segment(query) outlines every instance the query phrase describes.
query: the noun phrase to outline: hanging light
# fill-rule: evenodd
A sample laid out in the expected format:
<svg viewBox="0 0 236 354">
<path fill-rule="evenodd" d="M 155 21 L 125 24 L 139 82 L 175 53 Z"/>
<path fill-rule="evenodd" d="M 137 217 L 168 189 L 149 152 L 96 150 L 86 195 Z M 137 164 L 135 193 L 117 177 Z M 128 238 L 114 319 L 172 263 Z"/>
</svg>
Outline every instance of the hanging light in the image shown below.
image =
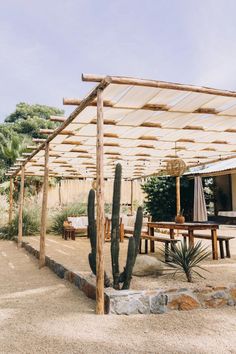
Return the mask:
<svg viewBox="0 0 236 354">
<path fill-rule="evenodd" d="M 177 150 L 176 141 L 175 144 L 175 157 L 167 161 L 166 167 L 166 171 L 168 175 L 178 177 L 182 175 L 183 175 L 187 168 L 186 164 L 182 159 L 177 156 Z"/>
<path fill-rule="evenodd" d="M 187 167 L 185 162 L 180 158 L 174 158 L 172 159 L 171 159 L 167 162 L 166 169 L 167 174 L 171 176 L 175 176 L 177 177 L 183 175 L 186 170 Z"/>
</svg>

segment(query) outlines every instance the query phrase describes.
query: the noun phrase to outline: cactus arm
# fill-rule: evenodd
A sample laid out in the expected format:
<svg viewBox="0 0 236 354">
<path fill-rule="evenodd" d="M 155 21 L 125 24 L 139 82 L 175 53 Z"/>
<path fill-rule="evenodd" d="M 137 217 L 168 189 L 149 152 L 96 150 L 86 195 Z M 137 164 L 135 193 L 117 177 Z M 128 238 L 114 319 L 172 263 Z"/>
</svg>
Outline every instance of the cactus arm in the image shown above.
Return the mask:
<svg viewBox="0 0 236 354">
<path fill-rule="evenodd" d="M 130 237 L 129 240 L 128 246 L 127 257 L 126 265 L 124 271 L 124 281 L 123 285 L 122 290 L 127 289 L 129 289 L 131 280 L 132 278 L 132 271 L 134 266 L 135 260 L 135 258 L 136 246 L 134 237 Z"/>
<path fill-rule="evenodd" d="M 96 275 L 96 241 L 97 235 L 96 230 L 95 209 L 95 192 L 92 188 L 89 193 L 88 200 L 88 236 L 90 240 L 91 248 L 91 253 L 89 253 L 88 258 L 90 267 L 94 275 Z M 109 287 L 111 285 L 110 280 L 105 271 L 104 273 L 104 283 L 105 287 Z"/>
<path fill-rule="evenodd" d="M 133 267 L 134 267 L 136 259 L 138 252 L 141 233 L 142 227 L 143 216 L 143 212 L 142 207 L 139 207 L 137 211 L 134 229 L 134 233 L 133 236 L 129 240 L 126 265 L 123 272 L 121 274 L 119 278 L 120 281 L 124 283 L 122 289 L 129 289 L 132 276 Z"/>
</svg>

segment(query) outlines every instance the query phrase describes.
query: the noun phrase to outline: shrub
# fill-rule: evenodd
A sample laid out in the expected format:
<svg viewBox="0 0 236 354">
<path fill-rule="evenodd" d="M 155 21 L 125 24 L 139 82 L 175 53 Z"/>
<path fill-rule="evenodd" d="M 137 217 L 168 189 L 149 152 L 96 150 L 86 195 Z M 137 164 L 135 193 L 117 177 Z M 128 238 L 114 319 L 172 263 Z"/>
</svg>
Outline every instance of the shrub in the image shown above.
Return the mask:
<svg viewBox="0 0 236 354">
<path fill-rule="evenodd" d="M 158 221 L 162 220 L 169 221 L 173 220 L 176 214 L 176 182 L 175 177 L 150 177 L 147 182 L 142 185 L 142 189 L 146 195 L 145 204 L 145 209 L 152 217 L 152 221 Z M 184 215 L 186 218 L 186 220 L 192 220 L 193 201 L 193 197 L 194 187 L 193 181 L 183 176 L 181 179 L 181 208 L 184 209 Z"/>
<path fill-rule="evenodd" d="M 27 209 L 23 211 L 23 216 L 22 220 L 23 226 L 23 235 L 26 236 L 33 235 L 39 232 L 40 228 L 40 219 L 39 214 L 40 216 L 39 210 L 36 208 L 32 208 L 27 210 Z M 5 239 L 12 239 L 16 236 L 18 235 L 18 213 L 17 213 L 10 224 L 0 229 L 0 238 Z"/>
<path fill-rule="evenodd" d="M 78 216 L 85 215 L 87 210 L 86 209 L 86 205 L 81 203 L 77 204 L 72 204 L 65 207 L 56 213 L 54 215 L 52 221 L 51 231 L 54 233 L 58 234 L 62 234 L 63 232 L 63 224 L 67 217 L 72 216 Z"/>
<path fill-rule="evenodd" d="M 173 249 L 168 250 L 168 258 L 170 259 L 169 266 L 175 269 L 173 276 L 180 272 L 185 274 L 188 282 L 193 282 L 193 275 L 197 275 L 203 278 L 203 277 L 196 269 L 206 270 L 198 264 L 200 263 L 212 253 L 207 251 L 207 247 L 203 247 L 200 241 L 195 245 L 188 248 L 186 242 L 180 242 L 180 245 L 173 245 Z"/>
</svg>

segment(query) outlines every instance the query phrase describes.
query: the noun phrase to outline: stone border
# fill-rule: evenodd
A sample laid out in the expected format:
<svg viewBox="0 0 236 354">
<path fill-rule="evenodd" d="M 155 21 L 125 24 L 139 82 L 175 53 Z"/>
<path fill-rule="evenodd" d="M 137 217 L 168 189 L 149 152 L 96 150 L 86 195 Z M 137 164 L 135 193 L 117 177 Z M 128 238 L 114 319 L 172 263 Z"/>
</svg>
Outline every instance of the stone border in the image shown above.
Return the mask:
<svg viewBox="0 0 236 354">
<path fill-rule="evenodd" d="M 105 290 L 105 312 L 108 314 L 127 315 L 132 314 L 159 314 L 175 310 L 190 310 L 200 308 L 217 308 L 225 306 L 236 306 L 236 283 L 225 286 L 207 286 L 203 288 L 193 289 L 184 288 L 147 290 L 124 290 L 120 291 L 109 288 Z M 86 272 L 74 272 L 66 268 L 61 264 L 46 256 L 46 265 L 62 279 L 68 280 L 84 292 L 87 297 L 94 299 L 96 298 L 96 287 L 91 276 Z M 39 259 L 39 251 L 34 248 L 28 243 L 23 240 L 22 246 L 31 254 Z"/>
</svg>

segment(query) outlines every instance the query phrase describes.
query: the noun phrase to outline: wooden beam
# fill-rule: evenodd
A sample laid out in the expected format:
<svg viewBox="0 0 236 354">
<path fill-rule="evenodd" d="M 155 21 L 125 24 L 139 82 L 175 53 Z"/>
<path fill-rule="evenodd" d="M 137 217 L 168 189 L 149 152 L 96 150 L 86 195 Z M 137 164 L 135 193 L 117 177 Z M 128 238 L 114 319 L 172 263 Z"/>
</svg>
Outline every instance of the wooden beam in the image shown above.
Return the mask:
<svg viewBox="0 0 236 354">
<path fill-rule="evenodd" d="M 50 121 L 63 122 L 67 121 L 66 120 L 66 117 L 54 116 L 50 116 Z"/>
<path fill-rule="evenodd" d="M 181 209 L 180 188 L 180 178 L 178 175 L 176 178 L 176 215 L 180 215 Z"/>
<path fill-rule="evenodd" d="M 46 143 L 45 147 L 45 151 L 44 172 L 43 193 L 42 204 L 41 219 L 40 240 L 40 244 L 39 263 L 39 268 L 41 268 L 46 265 L 45 264 L 45 245 L 46 231 L 47 211 L 48 190 L 49 167 L 49 143 Z"/>
<path fill-rule="evenodd" d="M 131 182 L 131 215 L 133 215 L 133 180 L 129 181 Z"/>
<path fill-rule="evenodd" d="M 97 190 L 96 194 L 97 198 L 97 218 L 96 222 L 97 226 L 97 237 L 96 270 L 96 314 L 104 314 L 104 256 L 103 252 L 104 234 L 104 225 L 105 221 L 104 208 L 104 185 L 103 146 L 103 105 L 102 90 L 98 90 L 97 95 L 97 145 L 96 149 L 97 157 Z"/>
<path fill-rule="evenodd" d="M 13 183 L 13 179 L 11 176 L 10 180 L 10 184 L 9 199 L 9 224 L 12 222 L 13 208 L 13 191 L 14 187 Z"/>
<path fill-rule="evenodd" d="M 42 143 L 46 142 L 47 139 L 41 138 L 33 138 L 32 141 L 36 143 Z"/>
<path fill-rule="evenodd" d="M 39 132 L 41 134 L 46 134 L 44 135 L 51 134 L 53 133 L 55 129 L 40 129 Z"/>
<path fill-rule="evenodd" d="M 192 92 L 196 92 L 200 93 L 209 94 L 220 96 L 232 97 L 236 97 L 236 91 L 221 90 L 213 88 L 182 84 L 153 80 L 148 80 L 135 78 L 125 77 L 113 76 L 109 76 L 112 84 L 116 84 L 129 85 L 159 88 L 177 90 Z M 82 80 L 88 82 L 101 82 L 105 77 L 100 75 L 86 74 L 82 74 Z"/>
<path fill-rule="evenodd" d="M 24 191 L 25 173 L 25 166 L 23 166 L 21 170 L 21 182 L 20 186 L 19 203 L 18 221 L 18 247 L 21 247 L 22 242 L 23 230 L 23 213 L 24 195 Z"/>
</svg>

